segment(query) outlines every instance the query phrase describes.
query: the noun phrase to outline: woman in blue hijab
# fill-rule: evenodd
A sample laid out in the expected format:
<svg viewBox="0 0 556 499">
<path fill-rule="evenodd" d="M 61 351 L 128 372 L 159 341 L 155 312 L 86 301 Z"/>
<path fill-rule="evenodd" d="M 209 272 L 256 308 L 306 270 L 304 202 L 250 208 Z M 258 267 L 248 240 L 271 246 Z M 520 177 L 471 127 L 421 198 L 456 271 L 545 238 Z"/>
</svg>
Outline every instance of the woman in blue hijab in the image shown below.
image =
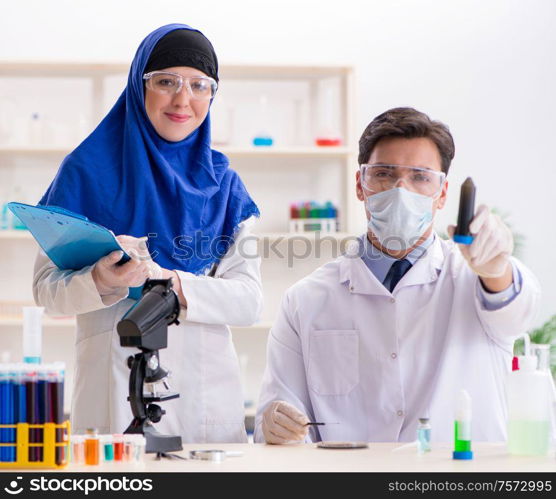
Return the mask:
<svg viewBox="0 0 556 499">
<path fill-rule="evenodd" d="M 181 435 L 185 442 L 246 442 L 242 392 L 238 362 L 228 325 L 248 326 L 257 320 L 262 306 L 260 267 L 255 238 L 248 236 L 254 217 L 260 215 L 237 173 L 230 169 L 227 157 L 210 148 L 210 106 L 218 85 L 218 61 L 212 45 L 199 31 L 182 24 L 169 24 L 154 31 L 141 42 L 131 66 L 127 85 L 119 99 L 97 128 L 68 156 L 39 204 L 59 206 L 81 214 L 111 229 L 133 260 L 118 267 L 122 252 L 113 252 L 91 266 L 77 271 L 60 271 L 41 250 L 37 258 L 33 285 L 35 301 L 51 315 L 77 315 L 76 362 L 71 414 L 73 431 L 80 433 L 93 426 L 103 433 L 122 433 L 133 419 L 127 400 L 129 372 L 126 361 L 132 350 L 120 346 L 116 325 L 138 296 L 128 290 L 142 285 L 147 278 L 172 278 L 181 303 L 180 324 L 168 327 L 168 348 L 160 352 L 162 365 L 172 372 L 171 387 L 181 397 L 164 403 L 166 414 L 157 426 L 160 432 Z"/>
</svg>

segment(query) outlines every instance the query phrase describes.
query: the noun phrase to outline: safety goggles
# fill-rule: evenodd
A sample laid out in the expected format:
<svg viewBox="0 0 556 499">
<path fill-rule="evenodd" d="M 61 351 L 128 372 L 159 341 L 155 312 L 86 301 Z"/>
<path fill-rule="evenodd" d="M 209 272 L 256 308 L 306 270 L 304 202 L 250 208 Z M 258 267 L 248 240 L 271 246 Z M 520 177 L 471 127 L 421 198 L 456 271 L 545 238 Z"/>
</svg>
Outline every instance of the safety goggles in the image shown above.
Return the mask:
<svg viewBox="0 0 556 499">
<path fill-rule="evenodd" d="M 446 178 L 446 173 L 419 167 L 403 166 L 383 164 L 360 164 L 361 179 L 361 183 L 364 188 L 372 193 L 382 192 L 397 187 L 403 187 L 411 191 L 430 197 L 436 197 L 440 194 Z"/>
<path fill-rule="evenodd" d="M 165 95 L 171 95 L 179 93 L 184 86 L 187 90 L 191 98 L 197 100 L 209 100 L 213 98 L 216 92 L 218 86 L 216 81 L 209 77 L 185 77 L 175 73 L 160 71 L 153 71 L 143 75 L 143 78 L 146 82 L 146 87 L 154 92 Z"/>
</svg>

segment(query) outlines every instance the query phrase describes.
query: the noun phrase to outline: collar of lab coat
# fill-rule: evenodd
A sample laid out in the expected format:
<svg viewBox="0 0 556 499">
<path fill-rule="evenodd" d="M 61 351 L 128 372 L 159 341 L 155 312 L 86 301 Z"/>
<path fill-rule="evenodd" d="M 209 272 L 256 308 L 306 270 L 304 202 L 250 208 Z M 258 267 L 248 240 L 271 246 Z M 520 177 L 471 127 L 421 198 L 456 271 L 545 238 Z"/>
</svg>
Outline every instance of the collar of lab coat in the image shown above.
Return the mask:
<svg viewBox="0 0 556 499">
<path fill-rule="evenodd" d="M 435 281 L 438 277 L 442 268 L 445 256 L 440 238 L 436 234 L 433 242 L 429 247 L 426 252 L 402 278 L 392 293 L 376 278 L 358 254 L 358 242 L 353 242 L 346 250 L 346 254 L 342 256 L 340 263 L 340 283 L 346 283 L 352 293 L 389 296 L 394 295 L 402 288 L 406 286 L 426 284 Z"/>
</svg>

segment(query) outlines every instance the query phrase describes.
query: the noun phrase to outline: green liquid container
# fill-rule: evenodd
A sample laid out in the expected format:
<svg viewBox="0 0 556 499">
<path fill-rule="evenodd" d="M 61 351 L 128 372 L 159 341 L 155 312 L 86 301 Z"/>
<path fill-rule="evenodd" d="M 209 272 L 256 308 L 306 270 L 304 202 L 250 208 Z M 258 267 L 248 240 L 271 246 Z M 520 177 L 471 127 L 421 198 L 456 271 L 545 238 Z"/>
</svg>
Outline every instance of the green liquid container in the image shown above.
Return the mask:
<svg viewBox="0 0 556 499">
<path fill-rule="evenodd" d="M 509 374 L 506 387 L 506 392 L 508 404 L 508 452 L 513 455 L 534 456 L 543 456 L 548 453 L 550 441 L 550 428 L 552 389 L 550 374 L 537 370 L 537 357 L 531 355 L 519 356 L 519 369 Z"/>
<path fill-rule="evenodd" d="M 470 422 L 455 421 L 454 428 L 454 451 L 459 452 L 467 452 L 471 451 Z"/>
<path fill-rule="evenodd" d="M 510 420 L 508 424 L 508 450 L 510 454 L 517 455 L 545 455 L 549 452 L 550 429 L 550 421 L 514 420 Z"/>
<path fill-rule="evenodd" d="M 453 459 L 458 460 L 469 460 L 473 459 L 473 453 L 471 449 L 471 439 L 472 402 L 469 393 L 465 390 L 461 390 L 458 397 L 457 402 L 454 427 L 454 449 L 452 455 Z"/>
</svg>

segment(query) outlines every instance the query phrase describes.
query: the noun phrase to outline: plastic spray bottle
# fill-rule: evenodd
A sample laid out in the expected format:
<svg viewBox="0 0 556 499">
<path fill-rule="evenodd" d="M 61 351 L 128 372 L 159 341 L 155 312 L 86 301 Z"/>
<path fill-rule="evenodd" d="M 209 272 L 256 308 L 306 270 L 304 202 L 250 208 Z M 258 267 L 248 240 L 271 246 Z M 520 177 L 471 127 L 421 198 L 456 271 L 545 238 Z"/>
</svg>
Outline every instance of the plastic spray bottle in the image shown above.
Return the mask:
<svg viewBox="0 0 556 499">
<path fill-rule="evenodd" d="M 508 406 L 508 450 L 511 455 L 546 455 L 549 449 L 550 437 L 551 403 L 553 397 L 549 374 L 537 369 L 538 357 L 531 355 L 529 335 L 524 334 L 525 355 L 519 357 L 519 369 L 510 373 L 507 380 L 506 391 Z"/>
</svg>

